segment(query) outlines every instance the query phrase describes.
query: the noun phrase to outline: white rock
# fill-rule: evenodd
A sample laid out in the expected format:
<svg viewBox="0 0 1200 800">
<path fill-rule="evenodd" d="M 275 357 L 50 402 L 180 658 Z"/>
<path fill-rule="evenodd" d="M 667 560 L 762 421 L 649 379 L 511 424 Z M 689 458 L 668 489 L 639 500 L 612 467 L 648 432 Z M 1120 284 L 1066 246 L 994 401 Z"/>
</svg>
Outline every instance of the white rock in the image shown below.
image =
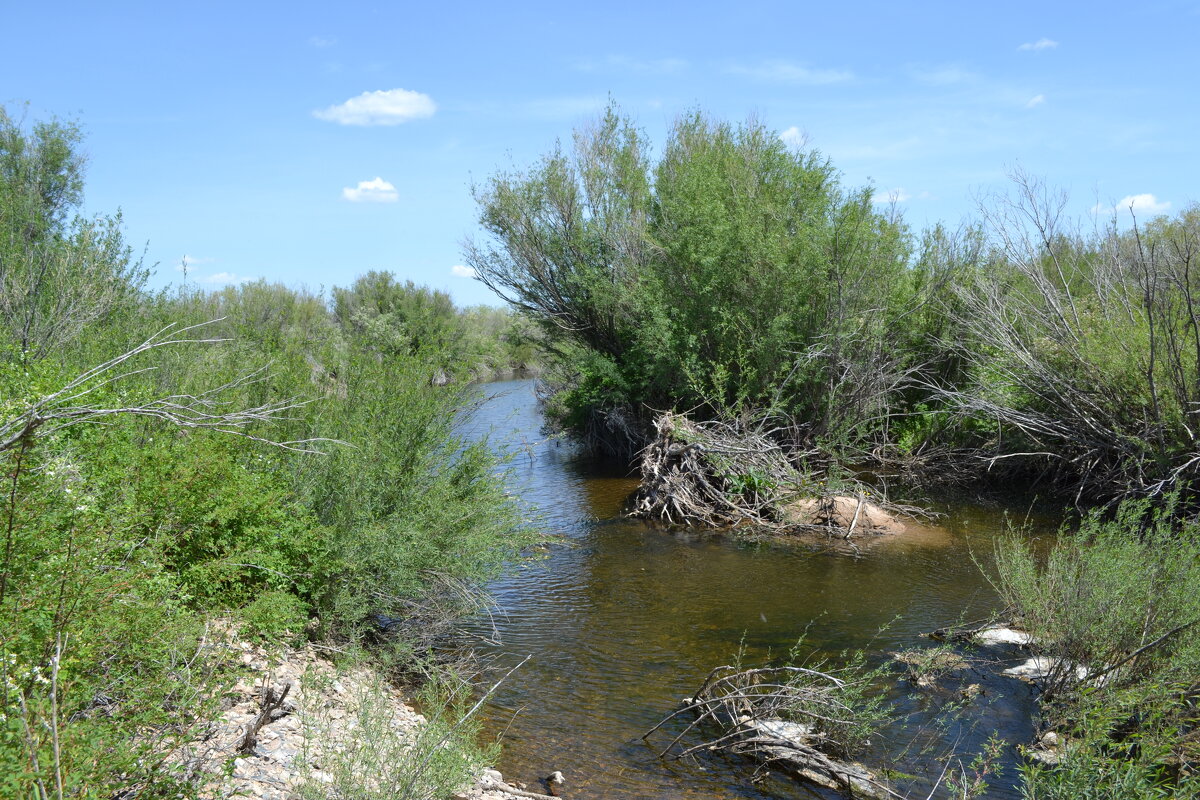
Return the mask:
<svg viewBox="0 0 1200 800">
<path fill-rule="evenodd" d="M 1044 657 L 1035 657 L 1027 660 L 1021 664 L 1004 670 L 1003 675 L 1035 681 L 1043 680 L 1055 674 L 1061 674 L 1064 669 L 1073 670 L 1076 679 L 1081 681 L 1088 677 L 1089 671 L 1086 666 L 1069 662 L 1062 662 L 1055 659 Z"/>
<path fill-rule="evenodd" d="M 974 634 L 973 639 L 977 643 L 985 645 L 1009 645 L 1028 646 L 1034 642 L 1034 637 L 1026 632 L 1007 627 L 995 627 L 981 630 Z"/>
<path fill-rule="evenodd" d="M 757 732 L 783 740 L 794 742 L 803 742 L 812 737 L 814 728 L 810 725 L 774 719 L 756 721 L 750 726 Z"/>
</svg>

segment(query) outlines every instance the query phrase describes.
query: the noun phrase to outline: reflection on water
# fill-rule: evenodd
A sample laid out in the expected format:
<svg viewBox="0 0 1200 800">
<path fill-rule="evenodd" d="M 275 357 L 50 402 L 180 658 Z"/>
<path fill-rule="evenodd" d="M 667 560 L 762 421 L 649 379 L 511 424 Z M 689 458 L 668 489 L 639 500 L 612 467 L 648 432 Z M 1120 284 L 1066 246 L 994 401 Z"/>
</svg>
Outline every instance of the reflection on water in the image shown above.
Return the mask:
<svg viewBox="0 0 1200 800">
<path fill-rule="evenodd" d="M 566 539 L 534 563 L 516 567 L 490 587 L 500 610 L 477 623 L 481 632 L 495 625 L 502 643 L 484 646 L 504 664 L 532 658 L 503 684 L 487 708 L 487 731 L 503 738 L 502 773 L 535 787 L 536 778 L 561 769 L 571 798 L 785 798 L 821 796 L 789 780 L 772 777 L 752 786 L 748 766 L 709 759 L 679 763 L 662 763 L 639 737 L 693 690 L 713 667 L 731 662 L 741 647 L 746 663 L 761 662 L 787 651 L 803 634 L 806 646 L 833 657 L 845 649 L 864 648 L 882 660 L 889 651 L 930 645 L 917 634 L 959 620 L 988 616 L 998 601 L 972 558 L 986 559 L 1004 522 L 1001 512 L 966 506 L 950 507 L 939 525 L 864 549 L 860 557 L 800 543 L 743 542 L 728 536 L 666 532 L 619 516 L 636 480 L 578 458 L 568 445 L 544 439 L 530 380 L 486 384 L 487 403 L 468 429 L 468 436 L 486 433 L 518 451 L 512 462 L 511 489 L 540 511 L 545 529 Z M 985 694 L 975 702 L 975 725 L 955 724 L 945 730 L 930 728 L 932 716 L 958 697 L 956 686 L 918 692 L 899 680 L 883 688 L 907 723 L 881 732 L 862 762 L 935 777 L 941 770 L 918 745 L 933 742 L 937 752 L 956 739 L 961 748 L 977 747 L 996 728 L 1012 742 L 1029 739 L 1030 689 L 982 670 L 962 676 L 965 682 L 983 684 Z M 1015 766 L 1010 755 L 1005 777 L 988 796 L 1014 797 Z"/>
</svg>

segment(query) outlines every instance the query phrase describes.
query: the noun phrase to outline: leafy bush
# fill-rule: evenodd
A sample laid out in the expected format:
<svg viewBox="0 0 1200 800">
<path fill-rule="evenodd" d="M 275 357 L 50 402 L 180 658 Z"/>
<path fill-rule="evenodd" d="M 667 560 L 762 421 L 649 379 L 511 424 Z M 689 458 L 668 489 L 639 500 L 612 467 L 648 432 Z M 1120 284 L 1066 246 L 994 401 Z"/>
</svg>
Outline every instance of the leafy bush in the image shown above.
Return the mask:
<svg viewBox="0 0 1200 800">
<path fill-rule="evenodd" d="M 1055 666 L 1044 688 L 1043 703 L 1049 726 L 1057 727 L 1069 738 L 1062 768 L 1030 770 L 1027 775 L 1029 797 L 1158 797 L 1197 788 L 1195 770 L 1200 754 L 1193 732 L 1200 723 L 1196 702 L 1200 699 L 1200 638 L 1193 633 L 1200 622 L 1200 530 L 1195 523 L 1179 523 L 1171 505 L 1153 511 L 1147 501 L 1125 501 L 1112 519 L 1091 513 L 1076 532 L 1062 534 L 1041 564 L 1030 542 L 1012 534 L 997 545 L 996 586 L 1035 638 L 1034 650 Z"/>
<path fill-rule="evenodd" d="M 512 499 L 503 492 L 499 461 L 484 443 L 468 444 L 455 437 L 456 419 L 474 406 L 474 395 L 460 382 L 508 347 L 485 337 L 520 333 L 511 316 L 463 315 L 430 290 L 396 284 L 396 308 L 346 325 L 319 295 L 262 282 L 208 293 L 192 287 L 151 295 L 141 292 L 142 273 L 121 240 L 119 219 L 68 221 L 81 192 L 77 129 L 54 122 L 25 130 L 0 113 L 0 540 L 0 796 L 111 797 L 123 792 L 145 797 L 186 795 L 189 786 L 167 766 L 170 753 L 210 711 L 222 666 L 203 641 L 209 617 L 232 615 L 267 639 L 308 631 L 315 612 L 321 635 L 336 639 L 408 640 L 386 654 L 420 656 L 449 614 L 448 591 L 465 598 L 528 538 Z M 477 762 L 436 750 L 434 777 L 440 787 Z M 443 322 L 458 333 L 445 338 L 417 331 Z"/>
<path fill-rule="evenodd" d="M 549 409 L 563 422 L 601 448 L 630 455 L 643 443 L 646 409 L 697 408 L 718 415 L 761 409 L 796 414 L 814 439 L 865 442 L 875 435 L 907 366 L 904 353 L 888 345 L 911 326 L 902 323 L 919 285 L 905 269 L 909 243 L 902 224 L 873 210 L 868 189 L 844 190 L 833 167 L 817 154 L 792 150 L 756 120 L 737 127 L 694 113 L 682 117 L 672 129 L 658 162 L 652 165 L 644 137 L 612 107 L 598 123 L 576 132 L 573 150 L 555 149 L 527 172 L 501 173 L 475 192 L 490 242 L 468 246 L 467 259 L 488 286 L 540 323 L 554 353 L 549 382 L 554 392 Z"/>
</svg>

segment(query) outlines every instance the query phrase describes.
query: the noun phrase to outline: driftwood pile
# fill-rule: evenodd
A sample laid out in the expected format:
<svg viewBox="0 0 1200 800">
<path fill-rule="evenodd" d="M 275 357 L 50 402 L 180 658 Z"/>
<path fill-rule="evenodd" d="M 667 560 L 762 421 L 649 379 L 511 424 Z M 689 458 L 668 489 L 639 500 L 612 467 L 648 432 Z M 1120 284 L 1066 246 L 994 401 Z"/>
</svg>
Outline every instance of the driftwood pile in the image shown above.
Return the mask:
<svg viewBox="0 0 1200 800">
<path fill-rule="evenodd" d="M 801 478 L 787 454 L 766 432 L 722 421 L 697 422 L 681 415 L 664 413 L 655 421 L 656 439 L 640 454 L 642 482 L 634 501 L 633 514 L 674 524 L 720 527 L 749 524 L 776 528 L 782 521 L 778 508 L 790 497 L 794 497 Z"/>
<path fill-rule="evenodd" d="M 660 758 L 680 759 L 698 753 L 721 752 L 750 757 L 768 766 L 789 771 L 804 781 L 857 796 L 880 798 L 897 796 L 884 781 L 859 764 L 847 760 L 854 710 L 846 701 L 847 682 L 831 674 L 796 666 L 747 669 L 724 665 L 713 670 L 695 695 L 643 736 L 646 740 L 678 717 L 689 719 L 688 724 L 658 753 Z M 703 732 L 697 744 L 692 732 Z"/>
<path fill-rule="evenodd" d="M 696 421 L 680 414 L 664 413 L 655 421 L 656 437 L 640 454 L 641 483 L 630 508 L 631 515 L 675 525 L 714 528 L 745 526 L 779 532 L 814 531 L 846 538 L 859 533 L 897 533 L 905 526 L 878 501 L 867 500 L 867 487 L 853 485 L 849 492 L 813 497 L 796 463 L 799 457 L 813 454 L 786 451 L 775 435 L 778 431 L 764 424 L 754 425 L 719 420 Z M 909 516 L 917 509 L 885 506 Z"/>
</svg>

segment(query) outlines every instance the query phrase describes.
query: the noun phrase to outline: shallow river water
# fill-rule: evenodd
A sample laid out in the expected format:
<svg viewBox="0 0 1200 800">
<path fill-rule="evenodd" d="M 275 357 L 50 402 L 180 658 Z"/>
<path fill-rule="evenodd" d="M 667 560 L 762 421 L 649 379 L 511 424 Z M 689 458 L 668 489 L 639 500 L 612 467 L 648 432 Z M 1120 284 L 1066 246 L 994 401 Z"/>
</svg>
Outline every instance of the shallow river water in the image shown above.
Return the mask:
<svg viewBox="0 0 1200 800">
<path fill-rule="evenodd" d="M 473 632 L 498 640 L 480 647 L 502 667 L 530 659 L 503 683 L 485 709 L 487 734 L 502 739 L 501 772 L 538 790 L 537 778 L 561 769 L 567 780 L 565 796 L 573 798 L 805 798 L 827 796 L 774 773 L 752 784 L 753 764 L 713 757 L 666 763 L 655 755 L 670 737 L 643 742 L 640 736 L 691 693 L 713 667 L 729 663 L 742 648 L 744 663 L 755 665 L 783 655 L 803 635 L 805 648 L 836 661 L 843 650 L 863 648 L 876 663 L 893 651 L 932 645 L 918 634 L 958 621 L 987 617 L 999 604 L 980 567 L 988 567 L 994 537 L 1005 529 L 1005 508 L 943 502 L 937 523 L 867 547 L 859 554 L 798 543 L 748 543 L 731 536 L 664 531 L 621 516 L 622 506 L 637 480 L 579 458 L 569 446 L 545 440 L 531 380 L 485 384 L 487 400 L 468 431 L 515 448 L 510 488 L 540 512 L 540 528 L 563 538 L 530 563 L 513 567 L 489 587 L 498 609 L 472 622 Z M 949 748 L 970 754 L 995 730 L 1011 743 L 1030 740 L 1033 695 L 1027 686 L 983 666 L 956 675 L 935 690 L 916 689 L 896 672 L 879 687 L 901 721 L 880 730 L 860 762 L 869 766 L 936 778 Z M 1015 797 L 1016 757 L 1009 746 L 987 797 Z M 979 683 L 984 691 L 959 719 L 939 723 L 966 683 Z M 909 796 L 925 798 L 932 784 L 920 776 L 899 786 Z M 1050 536 L 1054 521 L 1034 516 L 1029 535 Z"/>
</svg>

